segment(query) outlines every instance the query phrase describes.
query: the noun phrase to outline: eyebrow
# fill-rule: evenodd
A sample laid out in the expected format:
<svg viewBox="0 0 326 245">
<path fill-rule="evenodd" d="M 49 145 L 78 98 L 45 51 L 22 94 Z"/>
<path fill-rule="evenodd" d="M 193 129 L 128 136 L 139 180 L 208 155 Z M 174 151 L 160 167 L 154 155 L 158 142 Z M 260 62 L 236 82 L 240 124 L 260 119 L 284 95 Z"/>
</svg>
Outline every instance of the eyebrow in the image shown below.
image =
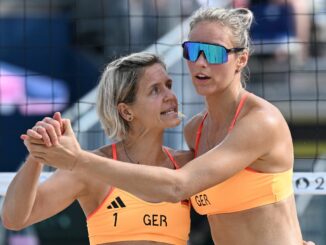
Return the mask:
<svg viewBox="0 0 326 245">
<path fill-rule="evenodd" d="M 153 82 L 153 83 L 149 85 L 149 88 L 153 87 L 153 86 L 161 84 L 161 82 Z M 171 79 L 167 79 L 166 78 L 165 83 L 173 83 L 173 80 Z"/>
</svg>

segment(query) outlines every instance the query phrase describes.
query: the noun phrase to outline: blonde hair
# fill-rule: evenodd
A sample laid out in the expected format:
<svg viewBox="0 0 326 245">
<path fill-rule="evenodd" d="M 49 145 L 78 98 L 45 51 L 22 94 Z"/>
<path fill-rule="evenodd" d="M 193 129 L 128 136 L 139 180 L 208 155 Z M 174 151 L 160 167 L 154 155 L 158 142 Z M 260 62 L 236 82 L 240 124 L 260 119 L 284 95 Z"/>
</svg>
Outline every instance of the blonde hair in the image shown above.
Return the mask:
<svg viewBox="0 0 326 245">
<path fill-rule="evenodd" d="M 135 100 L 138 87 L 138 83 L 144 72 L 145 68 L 157 63 L 161 64 L 166 69 L 164 62 L 159 57 L 154 54 L 142 52 L 144 53 L 135 53 L 115 60 L 107 65 L 101 77 L 98 88 L 97 107 L 97 112 L 102 126 L 109 137 L 114 140 L 120 140 L 125 138 L 129 128 L 128 122 L 121 117 L 118 108 L 118 104 L 121 103 L 132 104 Z"/>
<path fill-rule="evenodd" d="M 244 8 L 226 9 L 220 8 L 201 8 L 194 13 L 191 17 L 190 24 L 190 32 L 198 23 L 203 21 L 216 22 L 228 28 L 232 36 L 231 39 L 233 43 L 234 47 L 241 48 L 245 48 L 250 56 L 251 52 L 252 54 L 251 41 L 249 33 L 252 23 L 254 19 L 253 13 L 248 9 Z M 250 72 L 248 67 L 246 67 L 246 71 L 241 73 L 242 78 L 241 81 L 243 87 L 246 87 L 246 80 L 249 80 L 249 74 Z"/>
<path fill-rule="evenodd" d="M 201 8 L 194 13 L 191 18 L 190 25 L 190 31 L 200 22 L 204 21 L 217 22 L 228 28 L 231 31 L 233 44 L 237 47 L 246 48 L 250 53 L 251 49 L 251 42 L 250 38 L 249 33 L 250 28 L 253 21 L 253 13 L 249 9 L 243 8 L 228 9 L 218 8 Z"/>
</svg>

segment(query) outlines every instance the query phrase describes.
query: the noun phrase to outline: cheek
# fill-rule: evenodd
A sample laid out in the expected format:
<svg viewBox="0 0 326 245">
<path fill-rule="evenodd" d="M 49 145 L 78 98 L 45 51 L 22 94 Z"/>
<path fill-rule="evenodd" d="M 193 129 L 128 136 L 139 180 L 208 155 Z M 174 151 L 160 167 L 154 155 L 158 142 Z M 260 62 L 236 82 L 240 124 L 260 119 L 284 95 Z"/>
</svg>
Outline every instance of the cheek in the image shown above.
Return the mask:
<svg viewBox="0 0 326 245">
<path fill-rule="evenodd" d="M 149 101 L 149 104 L 147 106 L 147 112 L 151 115 L 153 116 L 159 113 L 160 111 L 160 103 L 159 103 L 155 100 Z M 142 114 L 145 111 L 141 111 Z"/>
<path fill-rule="evenodd" d="M 214 72 L 212 72 L 212 78 L 215 82 L 216 85 L 224 87 L 232 81 L 234 77 L 234 72 L 230 69 L 223 68 L 219 69 L 214 69 Z"/>
<path fill-rule="evenodd" d="M 189 71 L 192 72 L 194 70 L 195 64 L 195 63 L 188 61 L 187 62 L 187 66 Z"/>
<path fill-rule="evenodd" d="M 234 65 L 230 63 L 224 63 L 226 64 L 217 65 L 217 67 L 213 68 L 212 69 L 214 75 L 219 76 L 225 77 L 225 76 L 229 77 L 227 76 L 233 76 L 235 71 Z"/>
</svg>

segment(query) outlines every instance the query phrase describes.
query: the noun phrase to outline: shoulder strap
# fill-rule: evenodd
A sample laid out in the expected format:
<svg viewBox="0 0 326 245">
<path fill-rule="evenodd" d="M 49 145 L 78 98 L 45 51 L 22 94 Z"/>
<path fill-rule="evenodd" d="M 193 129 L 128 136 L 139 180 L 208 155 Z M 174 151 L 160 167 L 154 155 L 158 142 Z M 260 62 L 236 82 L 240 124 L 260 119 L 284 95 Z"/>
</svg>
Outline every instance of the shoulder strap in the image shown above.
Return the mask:
<svg viewBox="0 0 326 245">
<path fill-rule="evenodd" d="M 228 130 L 228 132 L 231 132 L 235 125 L 237 119 L 241 111 L 246 100 L 248 96 L 248 93 L 247 93 L 243 94 L 243 95 L 238 106 L 234 117 Z"/>
<path fill-rule="evenodd" d="M 194 156 L 196 159 L 197 155 L 197 154 L 200 141 L 201 135 L 202 130 L 204 122 L 208 114 L 208 112 L 206 112 L 197 131 L 196 136 L 195 147 L 194 151 L 195 149 Z"/>
<path fill-rule="evenodd" d="M 180 167 L 176 161 L 173 157 L 171 153 L 170 153 L 166 147 L 163 147 L 163 149 L 168 156 L 171 161 L 173 164 L 175 168 L 175 169 L 179 169 Z"/>
<path fill-rule="evenodd" d="M 114 144 L 116 143 L 112 144 L 112 155 L 114 160 L 115 160 L 119 159 L 117 157 L 117 153 L 116 144 Z"/>
</svg>

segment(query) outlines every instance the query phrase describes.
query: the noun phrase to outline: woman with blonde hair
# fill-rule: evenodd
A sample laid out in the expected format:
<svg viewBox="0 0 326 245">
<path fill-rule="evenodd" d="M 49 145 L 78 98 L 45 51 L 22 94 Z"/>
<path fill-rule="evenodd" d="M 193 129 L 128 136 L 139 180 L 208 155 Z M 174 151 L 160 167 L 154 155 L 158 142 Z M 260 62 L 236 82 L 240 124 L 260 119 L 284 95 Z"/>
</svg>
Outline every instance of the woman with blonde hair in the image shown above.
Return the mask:
<svg viewBox="0 0 326 245">
<path fill-rule="evenodd" d="M 10 185 L 6 194 L 3 207 L 2 220 L 5 227 L 9 229 L 18 230 L 52 216 L 69 206 L 76 199 L 85 213 L 90 244 L 127 244 L 142 245 L 171 244 L 186 245 L 188 240 L 190 225 L 190 207 L 188 199 L 176 203 L 158 202 L 154 204 L 142 200 L 132 194 L 104 182 L 87 171 L 83 172 L 68 171 L 59 169 L 48 179 L 38 186 L 38 181 L 44 162 L 34 155 L 34 149 L 26 140 L 26 145 L 31 154 L 23 165 Z M 164 63 L 156 55 L 145 53 L 136 53 L 111 62 L 104 71 L 99 85 L 97 107 L 101 122 L 108 136 L 117 142 L 101 147 L 90 154 L 106 159 L 113 159 L 127 162 L 131 165 L 154 165 L 175 171 L 194 157 L 192 153 L 178 151 L 162 146 L 164 129 L 177 126 L 180 122 L 177 99 L 172 90 L 172 81 L 166 71 Z M 62 122 L 61 117 L 58 113 L 52 118 L 47 118 L 37 123 L 33 130 L 27 130 L 31 137 L 42 138 L 48 147 L 56 147 L 60 145 L 57 141 L 49 141 L 54 136 L 62 134 Z M 128 178 L 128 184 L 133 182 L 133 178 Z"/>
</svg>

